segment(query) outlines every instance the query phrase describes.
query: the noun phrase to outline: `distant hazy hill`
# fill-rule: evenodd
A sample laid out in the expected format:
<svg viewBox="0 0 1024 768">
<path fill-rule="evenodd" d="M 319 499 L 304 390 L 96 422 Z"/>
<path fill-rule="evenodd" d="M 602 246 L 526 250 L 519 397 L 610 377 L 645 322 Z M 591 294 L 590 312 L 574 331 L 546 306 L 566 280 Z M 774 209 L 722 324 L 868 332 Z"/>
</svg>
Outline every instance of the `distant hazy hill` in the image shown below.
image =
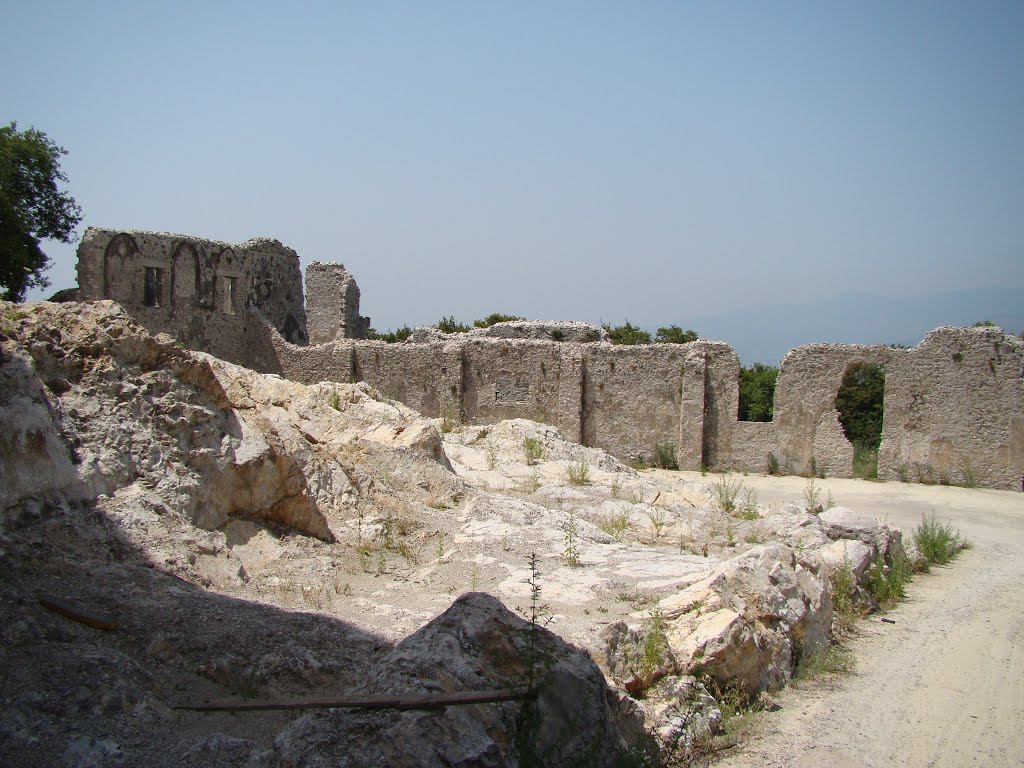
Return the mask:
<svg viewBox="0 0 1024 768">
<path fill-rule="evenodd" d="M 862 294 L 846 294 L 801 304 L 766 304 L 713 315 L 672 320 L 687 328 L 692 327 L 704 338 L 727 341 L 735 348 L 743 363 L 763 362 L 777 364 L 791 348 L 815 342 L 860 343 L 897 343 L 912 347 L 917 344 L 929 330 L 942 325 L 962 326 L 989 319 L 1008 332 L 1019 333 L 1024 326 L 1024 285 L 961 291 L 926 298 L 898 299 Z"/>
</svg>

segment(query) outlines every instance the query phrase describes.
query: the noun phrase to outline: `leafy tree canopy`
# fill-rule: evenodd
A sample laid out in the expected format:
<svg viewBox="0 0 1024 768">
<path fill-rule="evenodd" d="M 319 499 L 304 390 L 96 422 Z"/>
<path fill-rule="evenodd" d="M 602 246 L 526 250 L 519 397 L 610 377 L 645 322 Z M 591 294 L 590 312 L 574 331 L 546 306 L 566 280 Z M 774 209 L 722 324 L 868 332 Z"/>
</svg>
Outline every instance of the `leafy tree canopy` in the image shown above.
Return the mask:
<svg viewBox="0 0 1024 768">
<path fill-rule="evenodd" d="M 739 381 L 739 400 L 738 417 L 740 421 L 746 421 L 767 422 L 772 421 L 774 412 L 774 398 L 779 368 L 756 362 L 752 367 L 741 367 Z"/>
<path fill-rule="evenodd" d="M 476 320 L 473 323 L 476 328 L 484 328 L 489 327 L 497 323 L 503 322 L 518 321 L 525 320 L 525 318 L 513 315 L 498 313 L 491 313 L 484 318 Z"/>
<path fill-rule="evenodd" d="M 882 432 L 885 379 L 885 369 L 881 365 L 866 363 L 854 363 L 848 367 L 836 397 L 835 404 L 846 437 L 855 446 L 878 448 Z"/>
<path fill-rule="evenodd" d="M 454 316 L 444 317 L 438 322 L 436 327 L 442 332 L 447 334 L 456 333 L 464 333 L 471 330 L 470 326 L 459 322 L 455 320 Z"/>
<path fill-rule="evenodd" d="M 40 247 L 40 240 L 49 238 L 69 243 L 81 219 L 81 209 L 69 194 L 58 189 L 58 183 L 69 181 L 60 166 L 60 158 L 67 153 L 44 133 L 34 128 L 18 132 L 16 122 L 0 128 L 0 286 L 4 300 L 22 301 L 28 288 L 48 286 L 49 282 L 42 274 L 50 265 L 50 261 Z"/>
<path fill-rule="evenodd" d="M 378 340 L 390 343 L 398 343 L 404 341 L 412 335 L 412 330 L 407 324 L 393 331 L 380 332 L 375 329 L 370 328 L 367 335 L 367 340 Z"/>
<path fill-rule="evenodd" d="M 698 340 L 699 336 L 695 330 L 685 330 L 674 324 L 667 327 L 658 327 L 654 340 L 657 343 L 667 343 L 682 344 Z"/>
<path fill-rule="evenodd" d="M 602 326 L 608 333 L 612 343 L 626 345 L 648 344 L 652 341 L 650 333 L 634 326 L 627 319 L 624 325 L 614 327 L 607 323 Z"/>
</svg>

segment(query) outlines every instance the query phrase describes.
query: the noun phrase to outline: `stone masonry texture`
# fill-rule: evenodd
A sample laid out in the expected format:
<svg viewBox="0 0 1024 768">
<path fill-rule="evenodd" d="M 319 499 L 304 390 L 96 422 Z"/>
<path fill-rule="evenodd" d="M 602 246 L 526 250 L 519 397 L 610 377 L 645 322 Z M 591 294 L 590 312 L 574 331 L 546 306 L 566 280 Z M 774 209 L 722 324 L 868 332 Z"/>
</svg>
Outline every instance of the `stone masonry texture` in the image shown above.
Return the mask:
<svg viewBox="0 0 1024 768">
<path fill-rule="evenodd" d="M 680 467 L 767 472 L 770 457 L 787 473 L 851 477 L 854 451 L 840 424 L 834 400 L 847 369 L 857 363 L 875 363 L 885 369 L 884 421 L 879 456 L 879 478 L 939 482 L 1021 490 L 1024 473 L 1024 342 L 995 328 L 938 328 L 913 349 L 819 343 L 794 349 L 784 358 L 776 389 L 774 422 L 750 423 L 737 421 L 739 358 L 726 343 L 702 340 L 686 344 L 612 345 L 594 327 L 564 322 L 514 322 L 467 334 L 422 333 L 399 345 L 365 340 L 369 319 L 359 315 L 360 292 L 350 273 L 340 264 L 313 263 L 307 271 L 305 302 L 297 254 L 275 240 L 257 239 L 235 245 L 185 236 L 89 228 L 79 248 L 79 301 L 113 299 L 154 332 L 168 332 L 184 345 L 262 371 L 305 383 L 366 381 L 387 396 L 429 415 L 471 424 L 523 417 L 557 426 L 567 438 L 606 450 L 623 460 L 650 461 L 658 444 L 674 444 Z"/>
</svg>

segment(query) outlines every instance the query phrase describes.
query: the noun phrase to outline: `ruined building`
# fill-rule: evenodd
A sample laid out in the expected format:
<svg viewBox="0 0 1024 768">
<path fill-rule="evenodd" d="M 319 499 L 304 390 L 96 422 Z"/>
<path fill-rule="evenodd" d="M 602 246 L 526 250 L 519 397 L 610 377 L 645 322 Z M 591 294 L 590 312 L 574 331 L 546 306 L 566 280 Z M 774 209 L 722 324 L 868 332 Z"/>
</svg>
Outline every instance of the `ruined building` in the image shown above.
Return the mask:
<svg viewBox="0 0 1024 768">
<path fill-rule="evenodd" d="M 79 301 L 113 299 L 154 332 L 169 332 L 187 346 L 259 370 L 304 382 L 365 380 L 385 394 L 425 413 L 475 424 L 519 417 L 554 424 L 569 438 L 626 459 L 649 458 L 660 444 L 674 445 L 680 468 L 716 467 L 763 472 L 776 462 L 784 472 L 850 477 L 854 452 L 841 427 L 834 400 L 847 369 L 862 362 L 880 365 L 885 369 L 884 418 L 878 466 L 880 478 L 947 482 L 1020 489 L 1024 470 L 1024 342 L 995 328 L 938 328 L 913 349 L 849 345 L 811 345 L 792 350 L 783 361 L 776 389 L 774 422 L 740 422 L 737 417 L 739 360 L 726 343 L 701 340 L 681 345 L 614 346 L 596 329 L 573 323 L 512 323 L 465 335 L 420 334 L 402 345 L 365 340 L 370 320 L 359 315 L 359 289 L 342 265 L 314 263 L 307 270 L 305 303 L 297 254 L 274 240 L 259 239 L 236 245 L 174 235 L 89 228 L 79 248 Z"/>
</svg>

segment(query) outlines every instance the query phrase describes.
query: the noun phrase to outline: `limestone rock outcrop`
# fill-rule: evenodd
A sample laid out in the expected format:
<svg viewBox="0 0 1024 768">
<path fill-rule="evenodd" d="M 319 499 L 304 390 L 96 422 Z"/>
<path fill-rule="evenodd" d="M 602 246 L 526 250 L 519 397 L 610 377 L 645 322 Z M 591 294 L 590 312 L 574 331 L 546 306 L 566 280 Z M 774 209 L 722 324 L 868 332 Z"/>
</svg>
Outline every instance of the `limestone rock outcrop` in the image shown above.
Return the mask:
<svg viewBox="0 0 1024 768">
<path fill-rule="evenodd" d="M 442 493 L 456 492 L 461 484 L 452 474 L 436 428 L 400 404 L 386 402 L 367 385 L 320 384 L 308 387 L 180 348 L 167 337 L 153 336 L 110 301 L 87 304 L 38 304 L 31 309 L 32 317 L 18 317 L 19 310 L 5 309 L 11 331 L 21 343 L 5 353 L 1 374 L 6 382 L 0 405 L 11 427 L 4 439 L 10 443 L 0 462 L 0 477 L 4 478 L 0 510 L 49 490 L 71 499 L 112 499 L 135 484 L 201 529 L 217 530 L 233 519 L 250 519 L 299 531 L 329 542 L 335 538 L 339 522 L 383 489 L 373 469 L 388 466 L 395 484 Z M 401 496 L 402 486 L 385 490 Z"/>
<path fill-rule="evenodd" d="M 597 768 L 615 765 L 628 749 L 616 725 L 618 701 L 591 658 L 539 626 L 525 622 L 488 594 L 469 593 L 456 600 L 448 611 L 400 643 L 369 670 L 360 690 L 369 693 L 429 693 L 522 687 L 532 676 L 537 682 L 537 701 L 450 707 L 439 712 L 359 713 L 335 709 L 305 716 L 277 738 L 274 748 L 282 764 L 312 768 L 367 768 L 385 765 L 395 768 L 416 768 L 434 766 L 470 766 L 514 768 L 529 754 L 533 764 L 555 767 L 585 764 Z"/>
</svg>

